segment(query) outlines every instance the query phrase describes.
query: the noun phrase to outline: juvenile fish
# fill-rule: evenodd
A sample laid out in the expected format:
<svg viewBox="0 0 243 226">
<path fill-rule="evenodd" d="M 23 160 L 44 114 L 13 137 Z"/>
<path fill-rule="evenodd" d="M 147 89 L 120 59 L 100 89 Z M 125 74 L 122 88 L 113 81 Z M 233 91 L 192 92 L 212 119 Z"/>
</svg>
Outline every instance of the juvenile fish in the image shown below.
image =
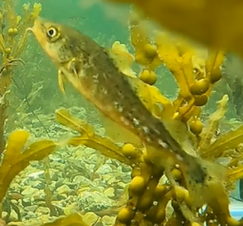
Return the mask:
<svg viewBox="0 0 243 226">
<path fill-rule="evenodd" d="M 184 174 L 187 179 L 189 184 L 198 184 L 203 185 L 208 176 L 208 172 L 206 167 L 202 166 L 200 159 L 190 155 L 182 149 L 179 143 L 177 142 L 166 128 L 164 123 L 159 119 L 153 116 L 149 110 L 144 105 L 137 95 L 136 90 L 131 85 L 124 74 L 119 70 L 106 50 L 94 41 L 73 28 L 69 27 L 42 19 L 37 19 L 31 29 L 39 43 L 50 58 L 55 63 L 58 68 L 60 90 L 64 91 L 62 80 L 64 78 L 70 82 L 85 98 L 93 104 L 107 117 L 129 130 L 140 138 L 146 144 L 152 147 L 158 151 L 164 151 L 169 158 L 175 159 L 175 162 L 179 162 Z"/>
</svg>

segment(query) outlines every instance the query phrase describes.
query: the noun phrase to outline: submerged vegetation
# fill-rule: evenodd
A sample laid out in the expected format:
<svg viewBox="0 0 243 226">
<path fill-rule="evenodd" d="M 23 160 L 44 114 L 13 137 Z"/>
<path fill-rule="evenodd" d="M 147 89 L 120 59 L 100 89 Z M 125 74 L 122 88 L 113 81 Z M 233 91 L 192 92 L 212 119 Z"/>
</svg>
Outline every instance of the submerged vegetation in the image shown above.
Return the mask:
<svg viewBox="0 0 243 226">
<path fill-rule="evenodd" d="M 153 164 L 154 159 L 164 159 L 163 153 L 147 149 L 137 141 L 131 142 L 126 142 L 122 145 L 114 142 L 108 137 L 104 137 L 95 132 L 95 128 L 84 120 L 75 117 L 65 108 L 56 110 L 56 121 L 77 134 L 61 142 L 57 142 L 50 140 L 29 140 L 29 132 L 22 130 L 13 131 L 9 136 L 6 147 L 3 153 L 0 169 L 0 201 L 4 206 L 4 199 L 11 182 L 18 173 L 26 168 L 31 161 L 46 159 L 57 147 L 69 146 L 86 146 L 98 151 L 103 155 L 111 159 L 115 159 L 131 168 L 131 182 L 128 189 L 128 199 L 126 205 L 119 209 L 115 225 L 191 225 L 195 226 L 205 223 L 209 225 L 243 225 L 243 221 L 237 221 L 230 216 L 228 194 L 233 189 L 235 182 L 243 177 L 242 157 L 243 125 L 234 130 L 218 135 L 219 125 L 227 110 L 228 95 L 224 95 L 217 105 L 216 111 L 207 118 L 202 119 L 202 114 L 216 83 L 222 78 L 221 68 L 225 59 L 225 55 L 222 51 L 199 49 L 176 37 L 164 32 L 158 32 L 149 36 L 142 24 L 142 19 L 137 15 L 133 14 L 130 19 L 130 33 L 131 43 L 134 48 L 134 54 L 130 53 L 124 44 L 115 41 L 110 51 L 119 68 L 132 83 L 134 77 L 139 76 L 135 83 L 139 96 L 148 109 L 157 117 L 166 122 L 168 119 L 181 122 L 176 129 L 181 136 L 176 137 L 186 147 L 193 146 L 198 153 L 190 153 L 197 155 L 202 159 L 214 162 L 224 158 L 225 177 L 224 186 L 213 177 L 206 184 L 207 188 L 203 190 L 209 198 L 205 210 L 195 205 L 195 197 L 191 196 L 179 167 L 175 166 L 169 177 L 175 183 L 169 183 L 165 177 L 164 169 Z M 20 62 L 19 55 L 23 51 L 26 38 L 25 29 L 32 24 L 35 18 L 39 15 L 41 7 L 37 3 L 31 10 L 29 5 L 24 5 L 24 15 L 22 19 L 15 13 L 10 1 L 6 0 L 2 4 L 2 25 L 6 26 L 0 37 L 0 44 L 2 56 L 2 66 L 0 77 L 0 90 L 2 98 L 0 102 L 0 132 L 3 131 L 6 112 L 7 102 L 5 96 L 11 81 L 13 67 L 15 63 Z M 154 85 L 159 79 L 157 68 L 164 64 L 174 77 L 179 89 L 177 97 L 171 101 Z M 43 225 L 55 226 L 60 225 L 87 225 L 78 212 Z M 46 187 L 46 205 L 51 211 L 51 215 L 58 215 L 50 201 L 51 196 Z M 139 64 L 141 70 L 137 74 L 132 67 L 133 63 Z M 48 164 L 46 164 L 46 182 L 48 185 Z M 4 148 L 3 132 L 0 136 L 0 142 Z M 215 193 L 212 200 L 210 193 Z M 211 167 L 213 176 L 215 169 Z M 108 125 L 103 126 L 108 131 Z"/>
<path fill-rule="evenodd" d="M 7 118 L 6 108 L 8 107 L 8 102 L 5 96 L 10 92 L 9 87 L 11 83 L 13 74 L 13 67 L 18 63 L 25 63 L 19 57 L 23 50 L 25 45 L 27 36 L 25 31 L 27 27 L 31 25 L 38 16 L 40 12 L 41 8 L 41 4 L 35 4 L 32 10 L 28 4 L 23 6 L 23 17 L 17 15 L 14 9 L 14 4 L 10 1 L 5 0 L 1 2 L 0 23 L 0 30 L 1 28 L 0 37 L 1 66 L 0 71 L 0 153 L 2 153 L 4 149 L 5 145 L 4 138 L 4 125 Z"/>
<path fill-rule="evenodd" d="M 176 0 L 162 0 L 164 1 L 156 0 L 147 1 L 127 0 L 107 0 L 109 1 L 127 3 L 132 3 L 141 9 L 146 15 L 153 19 L 161 25 L 173 31 L 178 32 L 205 44 L 209 47 L 212 47 L 228 51 L 232 51 L 239 54 L 242 58 L 243 54 L 242 41 L 243 35 L 243 29 L 237 23 L 243 19 L 243 2 L 236 0 L 229 1 L 213 0 L 205 0 L 194 2 L 193 3 L 189 0 L 180 1 Z"/>
</svg>

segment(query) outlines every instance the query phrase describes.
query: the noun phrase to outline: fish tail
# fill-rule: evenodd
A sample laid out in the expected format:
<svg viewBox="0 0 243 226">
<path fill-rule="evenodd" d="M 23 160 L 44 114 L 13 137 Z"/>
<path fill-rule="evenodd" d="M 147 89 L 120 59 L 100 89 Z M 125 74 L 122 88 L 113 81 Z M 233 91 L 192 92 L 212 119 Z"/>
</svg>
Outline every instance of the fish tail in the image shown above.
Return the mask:
<svg viewBox="0 0 243 226">
<path fill-rule="evenodd" d="M 200 207 L 205 204 L 209 204 L 212 200 L 216 198 L 217 194 L 219 194 L 219 191 L 224 192 L 224 188 L 223 183 L 225 181 L 226 173 L 226 169 L 222 166 L 207 160 L 201 159 L 194 156 L 188 155 L 185 159 L 184 170 L 184 176 L 191 199 L 193 203 L 192 204 L 196 207 Z"/>
</svg>

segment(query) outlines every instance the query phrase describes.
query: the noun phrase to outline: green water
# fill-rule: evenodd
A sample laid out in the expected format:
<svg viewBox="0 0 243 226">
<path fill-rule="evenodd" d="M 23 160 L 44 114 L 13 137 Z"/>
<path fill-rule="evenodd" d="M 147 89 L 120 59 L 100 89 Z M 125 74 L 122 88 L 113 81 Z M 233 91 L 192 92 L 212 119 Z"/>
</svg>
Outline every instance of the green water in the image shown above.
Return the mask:
<svg viewBox="0 0 243 226">
<path fill-rule="evenodd" d="M 9 97 L 11 102 L 9 110 L 11 116 L 8 121 L 8 132 L 16 128 L 24 128 L 36 134 L 36 136 L 56 138 L 54 133 L 51 128 L 54 123 L 54 113 L 56 109 L 61 107 L 70 108 L 85 108 L 88 106 L 85 119 L 89 122 L 94 124 L 100 122 L 97 118 L 97 113 L 68 83 L 66 86 L 66 95 L 63 95 L 58 88 L 57 77 L 57 69 L 43 51 L 33 36 L 29 35 L 26 48 L 20 57 L 25 61 L 25 65 L 19 65 L 15 68 L 14 75 L 14 81 L 11 86 L 11 93 Z M 97 3 L 89 7 L 83 7 L 83 3 L 89 0 L 41 0 L 42 8 L 41 17 L 42 17 L 72 26 L 94 39 L 100 44 L 110 49 L 114 41 L 119 41 L 127 45 L 128 49 L 133 53 L 133 48 L 131 47 L 127 19 L 129 15 L 130 5 L 120 6 L 118 10 L 114 12 L 109 10 L 115 9 L 107 3 Z M 162 92 L 170 98 L 174 97 L 177 92 L 177 87 L 173 78 L 170 73 L 165 67 L 158 68 L 158 81 L 156 85 Z M 224 93 L 229 91 L 225 87 L 228 81 L 223 80 L 218 84 L 215 92 L 206 107 L 206 110 L 208 114 L 216 110 L 216 106 L 215 102 L 220 99 Z M 227 116 L 228 119 L 237 118 L 234 102 L 230 101 Z M 24 0 L 15 1 L 17 12 L 21 13 L 22 4 L 25 4 Z M 237 187 L 234 194 L 235 197 L 239 198 L 239 192 Z M 36 120 L 36 115 L 39 117 L 40 121 Z M 30 3 L 36 2 L 31 0 Z"/>
</svg>

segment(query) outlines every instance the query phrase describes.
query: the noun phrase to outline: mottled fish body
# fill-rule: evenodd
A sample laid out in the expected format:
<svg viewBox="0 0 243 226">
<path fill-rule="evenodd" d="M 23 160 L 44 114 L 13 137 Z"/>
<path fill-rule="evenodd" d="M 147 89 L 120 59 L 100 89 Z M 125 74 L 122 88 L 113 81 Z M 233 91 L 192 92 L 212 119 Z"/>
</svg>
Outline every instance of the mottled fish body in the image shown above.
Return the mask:
<svg viewBox="0 0 243 226">
<path fill-rule="evenodd" d="M 112 120 L 118 123 L 135 134 L 146 144 L 157 150 L 162 150 L 175 159 L 184 166 L 184 172 L 192 183 L 196 183 L 203 184 L 207 176 L 207 172 L 201 164 L 198 158 L 190 155 L 182 149 L 179 143 L 177 142 L 166 128 L 164 123 L 159 119 L 153 116 L 151 112 L 147 109 L 139 98 L 136 89 L 132 87 L 127 78 L 117 67 L 105 48 L 102 47 L 93 40 L 72 28 L 42 19 L 38 19 L 31 30 L 42 47 L 59 69 L 59 83 L 61 90 L 64 90 L 62 82 L 63 77 L 71 83 L 85 98 L 96 106 L 101 112 Z"/>
</svg>

